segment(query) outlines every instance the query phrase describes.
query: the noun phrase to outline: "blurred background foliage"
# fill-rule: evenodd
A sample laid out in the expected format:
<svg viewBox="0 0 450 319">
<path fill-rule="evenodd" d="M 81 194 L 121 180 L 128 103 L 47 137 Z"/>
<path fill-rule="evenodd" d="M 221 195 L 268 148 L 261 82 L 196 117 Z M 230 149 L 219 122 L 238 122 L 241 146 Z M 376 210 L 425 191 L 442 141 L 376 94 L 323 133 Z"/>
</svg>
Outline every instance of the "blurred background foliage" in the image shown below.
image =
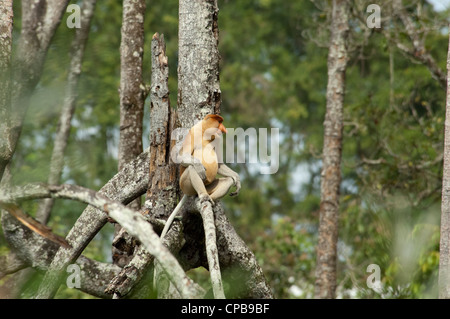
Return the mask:
<svg viewBox="0 0 450 319">
<path fill-rule="evenodd" d="M 354 1 L 349 45 L 351 51 L 346 83 L 341 201 L 339 227 L 338 298 L 437 298 L 437 274 L 439 259 L 439 232 L 445 92 L 425 66 L 404 55 L 382 32 L 363 28 L 356 16 L 368 17 L 366 1 Z M 219 16 L 221 65 L 222 113 L 229 128 L 280 128 L 279 172 L 272 175 L 260 175 L 257 164 L 230 164 L 241 175 L 243 187 L 239 197 L 224 199 L 228 215 L 238 232 L 255 253 L 277 298 L 312 298 L 314 289 L 315 249 L 317 238 L 323 123 L 326 101 L 329 1 L 248 0 L 244 1 L 219 0 Z M 98 1 L 83 65 L 79 88 L 79 96 L 64 167 L 62 181 L 98 189 L 117 172 L 117 152 L 119 116 L 119 53 L 122 10 L 121 1 Z M 14 184 L 46 181 L 53 142 L 61 107 L 69 60 L 70 44 L 74 31 L 60 26 L 50 49 L 42 79 L 35 92 L 12 168 Z M 155 32 L 164 33 L 170 70 L 170 97 L 172 108 L 177 106 L 177 54 L 178 2 L 173 0 L 147 2 L 144 77 L 147 84 L 150 80 L 150 39 Z M 425 46 L 445 71 L 449 11 L 437 11 L 428 1 L 403 1 L 416 26 L 427 27 Z M 85 206 L 76 202 L 59 200 L 53 210 L 50 226 L 59 234 L 66 235 Z M 108 226 L 97 235 L 85 252 L 88 257 L 110 262 L 113 226 Z M 370 263 L 380 265 L 382 288 L 378 290 L 367 289 L 367 267 Z M 404 28 L 394 19 L 387 27 L 389 32 L 408 44 Z M 69 289 L 59 289 L 58 298 L 79 298 L 88 296 Z M 20 35 L 20 3 L 15 0 L 15 40 Z M 144 147 L 148 147 L 149 103 L 147 99 L 144 141 Z M 29 281 L 21 295 L 26 298 L 35 283 Z M 7 253 L 7 245 L 1 236 L 0 253 Z M 37 203 L 27 203 L 26 210 L 33 214 Z"/>
</svg>

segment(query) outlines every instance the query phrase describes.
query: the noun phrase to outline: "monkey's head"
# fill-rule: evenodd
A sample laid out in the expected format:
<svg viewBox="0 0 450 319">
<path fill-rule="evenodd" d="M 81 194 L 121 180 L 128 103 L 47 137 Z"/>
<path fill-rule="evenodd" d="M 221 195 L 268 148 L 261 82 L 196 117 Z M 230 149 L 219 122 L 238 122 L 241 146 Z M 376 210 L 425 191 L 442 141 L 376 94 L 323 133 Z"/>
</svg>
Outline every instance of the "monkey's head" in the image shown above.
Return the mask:
<svg viewBox="0 0 450 319">
<path fill-rule="evenodd" d="M 210 136 L 209 140 L 213 140 L 217 137 L 223 133 L 227 133 L 227 129 L 225 127 L 222 123 L 224 119 L 220 116 L 215 114 L 210 114 L 206 116 L 205 117 L 202 122 L 202 126 L 203 132 L 207 133 L 208 136 Z"/>
</svg>

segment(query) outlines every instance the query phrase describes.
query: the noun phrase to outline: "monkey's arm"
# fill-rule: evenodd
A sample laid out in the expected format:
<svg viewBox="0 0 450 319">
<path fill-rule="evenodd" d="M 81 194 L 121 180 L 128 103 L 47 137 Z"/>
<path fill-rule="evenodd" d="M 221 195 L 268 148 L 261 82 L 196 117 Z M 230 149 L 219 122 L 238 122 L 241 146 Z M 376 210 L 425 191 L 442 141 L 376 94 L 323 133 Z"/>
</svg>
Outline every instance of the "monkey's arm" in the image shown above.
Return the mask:
<svg viewBox="0 0 450 319">
<path fill-rule="evenodd" d="M 230 193 L 230 196 L 235 196 L 239 194 L 241 188 L 241 184 L 239 175 L 234 171 L 226 165 L 223 163 L 219 163 L 218 172 L 218 174 L 223 176 L 226 177 L 231 177 L 233 180 L 236 187 L 236 189 L 234 192 Z"/>
<path fill-rule="evenodd" d="M 192 166 L 198 174 L 202 180 L 206 179 L 206 170 L 201 161 L 201 160 L 193 156 L 194 150 L 194 141 L 191 132 L 189 132 L 183 142 L 184 143 L 179 143 L 175 147 L 175 163 L 179 164 L 186 169 L 188 166 Z"/>
</svg>

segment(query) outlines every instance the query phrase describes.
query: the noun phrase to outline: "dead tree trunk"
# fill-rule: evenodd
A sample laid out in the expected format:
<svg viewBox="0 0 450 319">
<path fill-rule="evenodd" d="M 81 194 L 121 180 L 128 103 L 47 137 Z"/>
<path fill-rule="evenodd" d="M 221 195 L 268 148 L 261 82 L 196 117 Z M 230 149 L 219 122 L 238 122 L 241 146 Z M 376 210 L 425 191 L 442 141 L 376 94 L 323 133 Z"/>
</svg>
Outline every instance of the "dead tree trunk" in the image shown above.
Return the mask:
<svg viewBox="0 0 450 319">
<path fill-rule="evenodd" d="M 177 166 L 170 161 L 170 155 L 171 141 L 170 137 L 175 121 L 175 113 L 171 110 L 169 98 L 168 78 L 169 74 L 168 61 L 165 50 L 164 36 L 156 33 L 152 39 L 152 70 L 151 89 L 150 132 L 149 181 L 144 210 L 144 215 L 157 219 L 166 219 L 173 210 L 177 202 Z M 144 247 L 138 246 L 131 260 L 111 283 L 108 287 L 108 293 L 113 294 L 117 297 L 148 297 L 150 289 L 137 285 L 147 272 L 154 259 L 152 255 L 146 251 Z M 164 244 L 168 246 L 172 253 L 177 252 L 180 248 L 177 238 L 172 238 L 170 231 Z M 158 294 L 165 299 L 169 296 L 163 290 L 161 283 L 158 287 Z M 150 286 L 150 280 L 145 285 Z M 175 224 L 173 228 L 179 228 Z"/>
<path fill-rule="evenodd" d="M 449 40 L 449 44 L 447 62 L 447 85 L 446 108 L 445 128 L 444 147 L 443 175 L 442 188 L 441 217 L 440 242 L 439 276 L 439 298 L 444 299 L 450 299 L 450 88 L 449 84 L 450 74 L 450 37 Z"/>
<path fill-rule="evenodd" d="M 323 165 L 321 175 L 321 197 L 319 231 L 319 239 L 317 249 L 317 258 L 315 290 L 315 298 L 335 298 L 336 282 L 337 243 L 338 237 L 338 219 L 341 172 L 342 133 L 343 127 L 343 109 L 345 86 L 345 75 L 347 60 L 346 40 L 349 28 L 348 23 L 348 11 L 349 7 L 348 0 L 333 0 L 331 23 L 331 33 L 328 60 L 328 70 L 327 101 L 324 128 Z"/>
</svg>

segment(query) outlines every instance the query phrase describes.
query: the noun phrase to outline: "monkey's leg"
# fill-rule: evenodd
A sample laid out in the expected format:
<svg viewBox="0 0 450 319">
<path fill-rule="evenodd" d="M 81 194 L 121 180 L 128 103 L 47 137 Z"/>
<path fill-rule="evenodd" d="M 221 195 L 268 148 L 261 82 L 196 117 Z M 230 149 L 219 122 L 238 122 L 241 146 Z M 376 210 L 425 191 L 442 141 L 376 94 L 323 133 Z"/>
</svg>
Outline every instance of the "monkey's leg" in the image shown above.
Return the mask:
<svg viewBox="0 0 450 319">
<path fill-rule="evenodd" d="M 207 191 L 203 181 L 193 167 L 189 166 L 183 173 L 180 179 L 180 186 L 184 194 L 189 195 L 193 195 L 197 194 L 201 200 L 211 200 L 211 199 Z"/>
<path fill-rule="evenodd" d="M 230 177 L 223 177 L 225 178 L 221 178 L 217 179 L 212 183 L 206 186 L 207 190 L 210 195 L 211 199 L 214 200 L 214 201 L 223 197 L 227 194 L 230 189 L 234 184 L 234 180 Z"/>
<path fill-rule="evenodd" d="M 233 184 L 236 186 L 236 190 L 234 192 L 230 193 L 230 196 L 235 196 L 239 194 L 241 187 L 240 179 L 239 175 L 226 165 L 224 163 L 220 163 L 218 169 L 218 174 L 224 176 L 222 177 L 227 177 L 232 179 L 233 180 Z"/>
</svg>

